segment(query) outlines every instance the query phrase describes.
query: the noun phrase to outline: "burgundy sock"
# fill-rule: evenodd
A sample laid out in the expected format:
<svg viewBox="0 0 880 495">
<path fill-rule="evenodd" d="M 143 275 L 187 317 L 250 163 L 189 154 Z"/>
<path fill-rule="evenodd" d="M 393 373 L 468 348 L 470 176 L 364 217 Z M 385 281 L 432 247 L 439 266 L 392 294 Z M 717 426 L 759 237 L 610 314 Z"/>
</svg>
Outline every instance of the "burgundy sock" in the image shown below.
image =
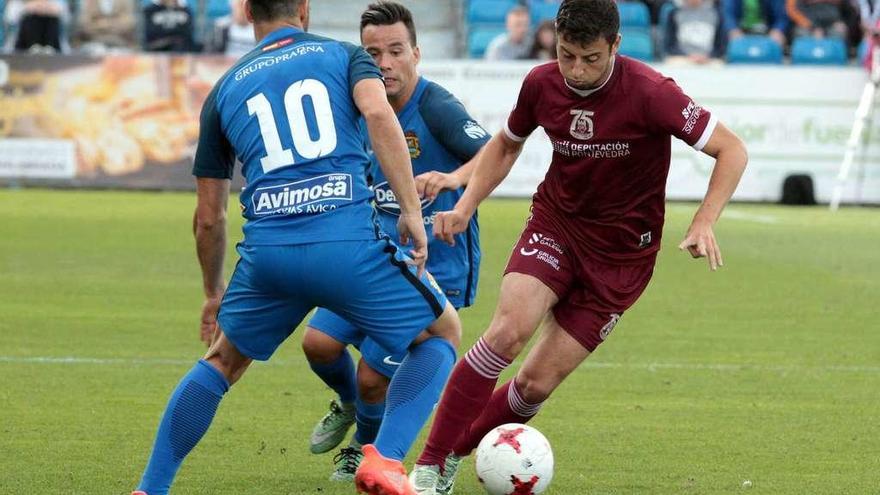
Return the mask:
<svg viewBox="0 0 880 495">
<path fill-rule="evenodd" d="M 511 362 L 492 350 L 481 338 L 465 355 L 453 369 L 439 405 L 425 448 L 416 464 L 444 466 L 446 456 L 451 452 L 457 440 L 480 414 L 487 403 L 497 382 L 497 377 Z"/>
<path fill-rule="evenodd" d="M 478 418 L 473 422 L 465 433 L 459 439 L 452 450 L 456 455 L 463 456 L 469 455 L 478 445 L 484 436 L 495 427 L 509 423 L 525 423 L 535 416 L 543 403 L 532 404 L 528 403 L 522 398 L 522 394 L 516 385 L 514 380 L 510 380 L 496 390 Z"/>
</svg>

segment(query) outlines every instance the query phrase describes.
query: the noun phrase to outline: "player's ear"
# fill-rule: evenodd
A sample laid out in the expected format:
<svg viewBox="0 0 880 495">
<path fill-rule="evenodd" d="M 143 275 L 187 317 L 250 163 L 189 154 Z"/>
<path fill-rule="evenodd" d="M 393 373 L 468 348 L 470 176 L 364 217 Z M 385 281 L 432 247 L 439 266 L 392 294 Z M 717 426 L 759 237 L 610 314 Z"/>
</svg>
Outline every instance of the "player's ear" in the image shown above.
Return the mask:
<svg viewBox="0 0 880 495">
<path fill-rule="evenodd" d="M 309 24 L 310 4 L 310 0 L 302 0 L 299 6 L 298 16 L 299 16 L 304 31 L 308 31 Z"/>
<path fill-rule="evenodd" d="M 419 64 L 421 56 L 420 53 L 420 49 L 418 45 L 417 45 L 413 47 L 413 53 L 415 64 Z"/>
<path fill-rule="evenodd" d="M 619 32 L 616 36 L 614 43 L 611 46 L 611 55 L 613 56 L 617 54 L 618 52 L 622 37 L 620 33 Z"/>
<path fill-rule="evenodd" d="M 247 21 L 253 25 L 254 21 L 251 9 L 251 4 L 250 0 L 242 0 L 242 4 Z"/>
</svg>

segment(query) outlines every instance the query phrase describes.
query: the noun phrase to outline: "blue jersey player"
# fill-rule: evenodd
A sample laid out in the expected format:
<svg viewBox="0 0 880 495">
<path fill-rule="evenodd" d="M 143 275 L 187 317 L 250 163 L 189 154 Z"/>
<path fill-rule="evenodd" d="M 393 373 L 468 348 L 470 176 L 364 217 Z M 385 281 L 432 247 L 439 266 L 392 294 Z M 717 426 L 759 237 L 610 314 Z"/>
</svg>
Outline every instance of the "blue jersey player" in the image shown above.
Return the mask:
<svg viewBox="0 0 880 495">
<path fill-rule="evenodd" d="M 429 260 L 426 266 L 455 308 L 471 306 L 476 290 L 480 257 L 478 223 L 474 216 L 467 230 L 457 235 L 454 247 L 431 237 L 434 213 L 452 209 L 461 196 L 472 167 L 470 161 L 490 137 L 468 114 L 460 102 L 440 86 L 418 76 L 417 67 L 420 57 L 412 15 L 406 7 L 392 1 L 369 5 L 361 17 L 361 37 L 364 48 L 371 55 L 383 74 L 388 100 L 396 112 L 406 137 L 419 192 L 422 197 L 422 210 L 429 239 Z M 303 339 L 303 348 L 315 373 L 339 395 L 331 404 L 330 411 L 316 425 L 312 434 L 310 449 L 313 453 L 327 452 L 338 445 L 356 419 L 357 430 L 349 445 L 334 457 L 335 468 L 330 480 L 344 481 L 353 479 L 361 454 L 360 446 L 372 442 L 381 423 L 387 386 L 404 356 L 384 350 L 352 323 L 323 307 L 312 318 Z M 374 202 L 383 231 L 394 236 L 400 208 L 376 157 L 371 154 Z M 356 373 L 350 355 L 346 349 L 347 343 L 357 346 L 363 355 Z"/>
<path fill-rule="evenodd" d="M 355 481 L 362 494 L 414 494 L 401 462 L 434 406 L 454 361 L 461 328 L 456 311 L 424 271 L 427 240 L 405 138 L 386 96 L 379 69 L 360 47 L 307 34 L 309 0 L 250 0 L 244 5 L 259 44 L 216 83 L 202 110 L 199 142 L 193 171 L 197 179 L 197 202 L 194 227 L 206 298 L 202 315 L 203 325 L 216 328 L 216 337 L 206 355 L 185 375 L 172 394 L 158 430 L 152 453 L 136 494 L 166 495 L 180 464 L 208 429 L 224 392 L 239 379 L 253 359 L 267 360 L 314 306 L 325 307 L 353 322 L 379 345 L 393 353 L 408 352 L 389 389 L 384 423 L 372 445 L 367 445 Z M 398 229 L 402 242 L 412 241 L 408 256 L 387 238 L 376 225 L 366 175 L 370 163 L 357 127 L 361 116 L 383 171 L 401 207 Z M 222 274 L 228 191 L 236 157 L 241 161 L 247 185 L 239 197 L 245 221 L 239 261 L 226 290 Z"/>
</svg>

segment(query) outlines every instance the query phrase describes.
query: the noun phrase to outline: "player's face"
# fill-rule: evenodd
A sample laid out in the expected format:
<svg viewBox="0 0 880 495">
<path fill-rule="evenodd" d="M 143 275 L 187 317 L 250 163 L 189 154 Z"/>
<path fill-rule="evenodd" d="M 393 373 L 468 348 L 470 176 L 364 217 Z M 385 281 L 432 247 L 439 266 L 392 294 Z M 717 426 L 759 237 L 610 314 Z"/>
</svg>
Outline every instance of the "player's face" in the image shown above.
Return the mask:
<svg viewBox="0 0 880 495">
<path fill-rule="evenodd" d="M 364 48 L 373 58 L 382 73 L 386 90 L 389 100 L 410 95 L 417 82 L 418 75 L 416 67 L 420 59 L 419 48 L 411 44 L 409 33 L 402 21 L 391 25 L 366 25 L 361 33 L 361 40 Z"/>
<path fill-rule="evenodd" d="M 569 85 L 574 88 L 585 90 L 592 89 L 602 84 L 607 78 L 611 70 L 613 57 L 617 52 L 620 41 L 620 35 L 618 35 L 614 43 L 610 45 L 606 39 L 600 38 L 589 44 L 583 45 L 566 41 L 563 36 L 559 37 L 557 44 L 558 63 L 560 71 Z"/>
</svg>

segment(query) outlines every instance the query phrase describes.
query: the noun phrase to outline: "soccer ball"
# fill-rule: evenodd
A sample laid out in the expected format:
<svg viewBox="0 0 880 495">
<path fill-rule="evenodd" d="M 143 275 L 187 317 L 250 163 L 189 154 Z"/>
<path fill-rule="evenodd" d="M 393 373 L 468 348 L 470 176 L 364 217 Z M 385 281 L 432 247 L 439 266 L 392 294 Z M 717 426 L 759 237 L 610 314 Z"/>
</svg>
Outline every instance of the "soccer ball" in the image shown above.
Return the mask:
<svg viewBox="0 0 880 495">
<path fill-rule="evenodd" d="M 551 482 L 554 463 L 553 454 L 548 440 L 536 429 L 523 424 L 510 423 L 495 428 L 483 437 L 477 449 L 475 462 L 478 479 L 489 495 L 536 495 L 545 491 Z"/>
</svg>

